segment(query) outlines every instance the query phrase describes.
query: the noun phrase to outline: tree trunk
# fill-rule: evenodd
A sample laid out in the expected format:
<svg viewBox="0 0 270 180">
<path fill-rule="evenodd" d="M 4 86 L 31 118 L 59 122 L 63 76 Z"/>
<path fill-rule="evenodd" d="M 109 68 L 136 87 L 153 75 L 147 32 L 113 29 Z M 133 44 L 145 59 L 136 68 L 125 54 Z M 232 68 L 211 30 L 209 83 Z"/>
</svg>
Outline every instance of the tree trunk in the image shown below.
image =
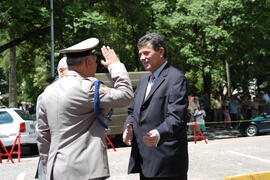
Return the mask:
<svg viewBox="0 0 270 180">
<path fill-rule="evenodd" d="M 10 48 L 9 52 L 9 107 L 17 107 L 17 87 L 16 70 L 16 47 L 14 46 Z M 12 33 L 10 33 L 10 41 L 13 41 L 14 37 Z"/>
<path fill-rule="evenodd" d="M 212 80 L 211 73 L 206 73 L 203 68 L 203 89 L 205 94 L 206 92 L 209 96 L 209 99 L 211 94 L 211 90 Z"/>
</svg>

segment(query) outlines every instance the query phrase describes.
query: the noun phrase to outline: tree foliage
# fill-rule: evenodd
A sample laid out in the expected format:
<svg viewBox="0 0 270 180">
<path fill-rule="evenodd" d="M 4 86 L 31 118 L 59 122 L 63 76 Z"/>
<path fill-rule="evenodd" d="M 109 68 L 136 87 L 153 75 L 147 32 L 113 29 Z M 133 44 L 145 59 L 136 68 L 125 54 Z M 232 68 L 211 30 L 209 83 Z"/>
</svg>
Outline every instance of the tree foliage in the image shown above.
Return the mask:
<svg viewBox="0 0 270 180">
<path fill-rule="evenodd" d="M 186 72 L 190 86 L 190 92 L 197 94 L 204 91 L 215 93 L 221 91 L 226 82 L 225 59 L 229 63 L 233 90 L 239 88 L 246 92 L 250 82 L 256 80 L 259 87 L 264 88 L 270 87 L 268 70 L 270 66 L 269 56 L 270 30 L 270 0 L 169 0 L 113 0 L 87 0 L 60 0 L 54 2 L 54 10 L 55 60 L 55 68 L 61 56 L 59 50 L 91 37 L 99 37 L 101 44 L 112 46 L 130 71 L 138 71 L 143 70 L 138 59 L 136 44 L 138 39 L 147 32 L 157 32 L 165 35 L 169 56 L 169 62 Z M 8 65 L 8 53 L 7 48 L 16 45 L 17 53 L 16 68 L 19 100 L 35 102 L 36 97 L 48 84 L 45 80 L 50 77 L 50 1 L 23 0 L 19 1 L 9 0 L 1 0 L 0 5 L 0 31 L 1 71 L 0 86 L 2 93 L 8 93 L 7 89 Z M 9 32 L 13 32 L 15 36 L 14 41 L 9 42 L 7 36 Z M 99 73 L 105 70 L 99 67 Z"/>
</svg>

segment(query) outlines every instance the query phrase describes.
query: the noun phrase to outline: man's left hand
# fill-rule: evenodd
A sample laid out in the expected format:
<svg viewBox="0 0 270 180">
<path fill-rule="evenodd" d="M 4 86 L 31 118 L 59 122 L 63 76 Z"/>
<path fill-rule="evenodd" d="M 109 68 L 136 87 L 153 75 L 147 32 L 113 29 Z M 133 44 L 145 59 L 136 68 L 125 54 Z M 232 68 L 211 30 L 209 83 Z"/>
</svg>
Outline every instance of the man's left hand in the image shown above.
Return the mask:
<svg viewBox="0 0 270 180">
<path fill-rule="evenodd" d="M 146 135 L 147 136 L 143 136 L 143 140 L 146 145 L 150 147 L 153 147 L 157 145 L 158 141 L 159 137 L 158 139 L 158 135 L 156 131 L 157 130 L 153 130 L 149 131 Z"/>
</svg>

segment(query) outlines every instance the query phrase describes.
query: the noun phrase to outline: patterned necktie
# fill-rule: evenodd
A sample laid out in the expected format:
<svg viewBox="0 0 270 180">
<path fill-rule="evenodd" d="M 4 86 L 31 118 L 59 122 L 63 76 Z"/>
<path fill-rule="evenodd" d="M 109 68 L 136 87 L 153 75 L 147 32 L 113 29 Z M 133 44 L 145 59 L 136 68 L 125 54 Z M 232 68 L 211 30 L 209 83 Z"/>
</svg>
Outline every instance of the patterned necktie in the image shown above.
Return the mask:
<svg viewBox="0 0 270 180">
<path fill-rule="evenodd" d="M 153 84 L 155 77 L 152 73 L 150 76 L 150 77 L 147 87 L 145 96 L 145 100 L 149 94 L 150 91 L 154 83 Z"/>
</svg>

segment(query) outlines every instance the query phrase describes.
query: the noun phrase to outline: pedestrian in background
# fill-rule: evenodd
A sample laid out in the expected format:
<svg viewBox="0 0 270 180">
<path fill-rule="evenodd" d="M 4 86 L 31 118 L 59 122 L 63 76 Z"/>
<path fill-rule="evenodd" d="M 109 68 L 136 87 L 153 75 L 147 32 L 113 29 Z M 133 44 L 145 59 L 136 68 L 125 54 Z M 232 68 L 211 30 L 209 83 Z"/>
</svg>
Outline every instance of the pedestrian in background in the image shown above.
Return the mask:
<svg viewBox="0 0 270 180">
<path fill-rule="evenodd" d="M 204 107 L 204 109 L 206 113 L 206 119 L 204 119 L 208 122 L 211 121 L 211 103 L 210 99 L 209 94 L 205 92 L 206 93 L 203 93 L 201 97 L 199 99 L 199 104 L 202 104 Z"/>
<path fill-rule="evenodd" d="M 258 100 L 257 98 L 258 102 L 258 115 L 263 115 L 261 114 L 266 113 L 267 109 L 267 105 L 268 103 L 265 97 L 266 97 L 264 91 L 260 91 L 258 94 Z"/>
<path fill-rule="evenodd" d="M 195 110 L 197 110 L 199 108 L 200 104 L 199 105 L 199 100 L 198 96 L 194 96 L 194 98 L 193 96 L 189 102 L 189 104 L 188 109 L 189 109 L 191 114 L 194 115 Z"/>
<path fill-rule="evenodd" d="M 42 163 L 47 167 L 46 178 L 49 180 L 57 180 L 61 179 L 68 180 L 75 180 L 73 179 L 84 180 L 88 179 L 103 180 L 110 176 L 109 170 L 105 137 L 104 117 L 111 107 L 118 107 L 127 106 L 131 101 L 133 97 L 133 91 L 129 77 L 125 67 L 110 47 L 101 47 L 102 53 L 105 59 L 101 61 L 101 64 L 108 69 L 114 82 L 114 87 L 110 88 L 104 85 L 95 86 L 95 82 L 100 82 L 94 77 L 96 72 L 97 63 L 96 48 L 99 42 L 97 38 L 91 38 L 74 45 L 59 52 L 66 55 L 69 70 L 64 77 L 60 78 L 45 89 L 43 93 L 38 114 L 38 129 L 39 135 L 38 140 L 38 144 Z M 100 110 L 97 117 L 94 110 L 94 94 L 98 94 Z"/>
<path fill-rule="evenodd" d="M 129 114 L 127 119 L 123 136 L 123 141 L 127 144 L 132 146 L 128 170 L 128 173 L 140 173 L 140 180 L 186 180 L 188 168 L 188 155 L 186 126 L 187 116 L 188 97 L 187 88 L 187 80 L 182 72 L 168 63 L 167 59 L 165 43 L 163 37 L 155 33 L 149 33 L 139 39 L 137 46 L 140 60 L 146 70 L 150 72 L 139 80 L 135 93 L 135 98 L 133 102 L 129 107 Z"/>
<path fill-rule="evenodd" d="M 198 96 L 195 96 L 189 95 L 188 99 L 189 103 L 187 110 L 187 121 L 190 122 L 194 123 L 195 119 L 194 120 L 194 115 L 195 109 L 196 111 L 199 107 L 199 100 Z M 192 125 L 188 125 L 187 132 L 188 134 L 192 134 L 193 132 L 193 127 Z"/>
<path fill-rule="evenodd" d="M 255 95 L 252 100 L 251 109 L 252 107 L 252 117 L 258 116 L 259 114 L 258 107 L 259 109 L 258 97 L 259 96 Z"/>
<path fill-rule="evenodd" d="M 233 128 L 236 128 L 238 123 L 240 123 L 236 120 L 238 120 L 238 112 L 239 100 L 238 100 L 236 95 L 235 94 L 230 97 L 229 106 L 229 111 L 232 123 L 231 123 Z"/>
<path fill-rule="evenodd" d="M 195 110 L 194 116 L 196 121 L 198 124 L 198 126 L 202 132 L 205 132 L 206 131 L 205 122 L 206 113 L 204 109 L 204 106 L 201 104 L 197 110 Z"/>
<path fill-rule="evenodd" d="M 224 97 L 223 106 L 224 122 L 224 124 L 225 128 L 230 129 L 232 129 L 231 122 L 231 118 L 230 114 L 229 109 L 230 96 L 226 96 Z"/>
<path fill-rule="evenodd" d="M 220 95 L 216 95 L 213 103 L 213 107 L 214 117 L 213 121 L 216 122 L 217 122 L 217 126 L 220 127 L 222 126 L 223 122 L 223 113 L 222 104 L 223 106 L 222 96 Z"/>
<path fill-rule="evenodd" d="M 270 90 L 268 90 L 267 92 L 266 90 L 265 99 L 267 102 L 267 106 L 266 111 L 269 116 L 270 114 Z"/>
</svg>

